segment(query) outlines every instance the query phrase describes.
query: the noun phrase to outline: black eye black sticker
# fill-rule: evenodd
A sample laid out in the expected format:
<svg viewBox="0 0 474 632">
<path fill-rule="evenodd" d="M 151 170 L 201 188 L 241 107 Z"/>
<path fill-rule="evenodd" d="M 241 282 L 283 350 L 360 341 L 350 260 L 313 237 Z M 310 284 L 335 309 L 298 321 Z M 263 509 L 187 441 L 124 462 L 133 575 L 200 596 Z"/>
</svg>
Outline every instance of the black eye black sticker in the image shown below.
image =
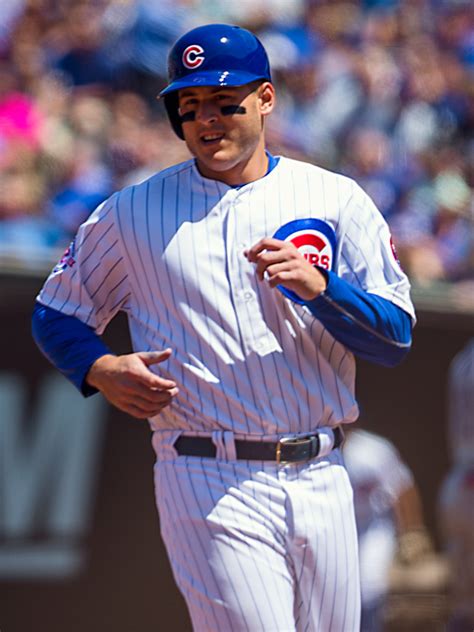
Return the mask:
<svg viewBox="0 0 474 632">
<path fill-rule="evenodd" d="M 221 107 L 221 114 L 227 116 L 227 115 L 240 114 L 246 114 L 247 111 L 245 107 L 240 105 L 229 105 Z"/>
<path fill-rule="evenodd" d="M 180 119 L 181 123 L 182 123 L 195 120 L 196 114 L 194 111 L 190 111 L 180 115 Z"/>
<path fill-rule="evenodd" d="M 227 105 L 221 107 L 221 115 L 226 116 L 237 114 L 243 115 L 247 113 L 246 107 L 239 105 Z M 194 121 L 196 117 L 196 111 L 190 111 L 180 115 L 180 119 L 181 123 Z"/>
</svg>

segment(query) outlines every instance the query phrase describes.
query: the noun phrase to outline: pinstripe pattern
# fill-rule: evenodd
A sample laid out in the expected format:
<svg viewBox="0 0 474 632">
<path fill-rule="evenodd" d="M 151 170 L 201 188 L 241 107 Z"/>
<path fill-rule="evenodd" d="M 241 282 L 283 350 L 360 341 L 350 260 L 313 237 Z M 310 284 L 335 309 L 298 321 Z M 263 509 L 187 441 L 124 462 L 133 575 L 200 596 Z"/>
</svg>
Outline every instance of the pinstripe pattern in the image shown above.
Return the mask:
<svg viewBox="0 0 474 632">
<path fill-rule="evenodd" d="M 359 625 L 358 562 L 355 523 L 352 511 L 352 493 L 339 451 L 333 452 L 328 458 L 301 465 L 280 467 L 267 463 L 220 461 L 190 457 L 172 458 L 157 444 L 158 459 L 155 469 L 156 492 L 163 538 L 169 552 L 176 581 L 186 598 L 195 630 L 247 631 L 355 632 Z"/>
<path fill-rule="evenodd" d="M 153 429 L 166 427 L 195 430 L 231 430 L 245 434 L 270 435 L 311 430 L 318 426 L 354 420 L 358 415 L 354 391 L 354 358 L 311 315 L 306 308 L 295 304 L 256 280 L 253 266 L 243 256 L 244 249 L 291 220 L 307 217 L 323 218 L 335 230 L 337 239 L 336 272 L 352 283 L 393 301 L 409 312 L 408 283 L 392 256 L 387 226 L 367 196 L 351 180 L 309 165 L 282 158 L 276 168 L 266 177 L 238 189 L 200 177 L 193 160 L 171 168 L 138 185 L 123 190 L 104 203 L 79 230 L 76 249 L 77 264 L 52 274 L 41 293 L 39 301 L 81 319 L 101 333 L 119 308 L 128 312 L 134 350 L 151 350 L 171 346 L 175 352 L 163 369 L 179 383 L 180 394 L 171 407 L 150 422 Z"/>
<path fill-rule="evenodd" d="M 134 351 L 148 351 L 171 347 L 175 353 L 158 370 L 178 383 L 179 393 L 170 406 L 150 421 L 158 459 L 155 471 L 156 497 L 160 511 L 162 532 L 175 578 L 186 600 L 195 630 L 211 630 L 356 632 L 359 618 L 357 545 L 350 484 L 338 451 L 307 464 L 281 467 L 268 463 L 234 461 L 235 452 L 224 443 L 225 458 L 209 459 L 178 457 L 172 445 L 179 431 L 227 436 L 232 445 L 234 435 L 261 440 L 354 421 L 359 413 L 354 392 L 355 364 L 353 355 L 330 334 L 305 306 L 298 305 L 256 279 L 254 266 L 245 259 L 244 250 L 290 221 L 313 217 L 327 222 L 336 234 L 335 273 L 357 286 L 389 299 L 413 315 L 407 280 L 393 257 L 388 230 L 378 211 L 354 181 L 313 166 L 283 158 L 266 177 L 236 189 L 202 177 L 192 160 L 163 171 L 143 183 L 118 192 L 97 209 L 77 233 L 75 264 L 53 272 L 40 293 L 39 301 L 90 324 L 100 335 L 119 309 L 127 313 Z"/>
</svg>

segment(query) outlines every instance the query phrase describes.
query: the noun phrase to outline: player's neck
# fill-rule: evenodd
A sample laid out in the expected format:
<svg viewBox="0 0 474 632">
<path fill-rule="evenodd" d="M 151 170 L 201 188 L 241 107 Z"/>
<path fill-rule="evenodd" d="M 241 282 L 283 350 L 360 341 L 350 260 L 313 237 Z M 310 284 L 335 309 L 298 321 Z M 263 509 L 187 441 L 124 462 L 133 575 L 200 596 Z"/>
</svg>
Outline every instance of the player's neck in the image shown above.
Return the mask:
<svg viewBox="0 0 474 632">
<path fill-rule="evenodd" d="M 197 166 L 200 173 L 204 177 L 222 182 L 233 187 L 250 183 L 259 179 L 265 176 L 268 170 L 269 160 L 265 150 L 265 146 L 262 138 L 262 141 L 250 157 L 239 162 L 230 168 L 225 170 L 214 170 L 203 164 L 197 159 Z"/>
</svg>

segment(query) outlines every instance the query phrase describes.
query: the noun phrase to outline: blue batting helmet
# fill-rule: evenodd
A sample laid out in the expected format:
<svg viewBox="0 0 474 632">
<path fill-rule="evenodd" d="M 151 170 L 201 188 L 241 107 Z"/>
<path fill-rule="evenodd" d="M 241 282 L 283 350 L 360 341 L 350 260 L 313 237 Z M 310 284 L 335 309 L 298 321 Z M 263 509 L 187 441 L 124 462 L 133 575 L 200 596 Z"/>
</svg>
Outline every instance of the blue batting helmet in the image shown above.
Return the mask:
<svg viewBox="0 0 474 632">
<path fill-rule="evenodd" d="M 241 27 L 223 24 L 210 24 L 193 29 L 180 38 L 171 49 L 168 59 L 169 85 L 159 93 L 164 99 L 166 109 L 174 130 L 180 138 L 184 138 L 179 117 L 177 91 L 187 87 L 212 86 L 241 86 L 259 79 L 271 81 L 269 61 L 264 47 L 255 35 Z"/>
</svg>

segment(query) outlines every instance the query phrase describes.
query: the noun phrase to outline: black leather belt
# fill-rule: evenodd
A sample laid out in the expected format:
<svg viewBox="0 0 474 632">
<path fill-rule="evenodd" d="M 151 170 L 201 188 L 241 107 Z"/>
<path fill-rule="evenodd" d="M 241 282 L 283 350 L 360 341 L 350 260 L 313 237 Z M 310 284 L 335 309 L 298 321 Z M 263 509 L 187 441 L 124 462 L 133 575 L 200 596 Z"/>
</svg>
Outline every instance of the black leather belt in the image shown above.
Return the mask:
<svg viewBox="0 0 474 632">
<path fill-rule="evenodd" d="M 276 442 L 235 440 L 235 444 L 237 459 L 267 461 L 275 461 L 279 463 L 291 463 L 307 461 L 317 457 L 320 451 L 320 440 L 318 432 L 300 437 L 285 437 Z M 194 437 L 182 435 L 175 442 L 174 446 L 179 456 L 192 456 L 216 458 L 216 447 L 210 437 Z M 333 449 L 338 448 L 343 443 L 344 433 L 340 427 L 334 427 L 334 442 Z"/>
</svg>

